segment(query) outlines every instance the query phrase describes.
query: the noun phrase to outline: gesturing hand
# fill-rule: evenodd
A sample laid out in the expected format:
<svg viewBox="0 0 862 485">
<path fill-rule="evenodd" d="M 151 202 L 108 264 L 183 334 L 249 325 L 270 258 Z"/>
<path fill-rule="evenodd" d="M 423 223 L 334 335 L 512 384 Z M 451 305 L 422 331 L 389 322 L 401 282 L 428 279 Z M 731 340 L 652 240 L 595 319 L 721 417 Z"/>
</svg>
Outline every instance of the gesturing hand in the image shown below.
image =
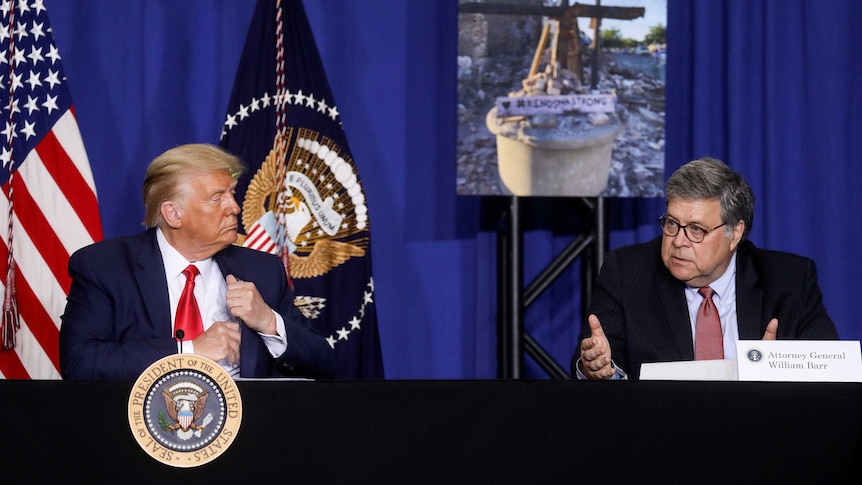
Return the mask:
<svg viewBox="0 0 862 485">
<path fill-rule="evenodd" d="M 778 321 L 776 317 L 770 320 L 764 333 L 762 340 L 776 340 L 777 336 Z"/>
<path fill-rule="evenodd" d="M 604 332 L 598 317 L 593 314 L 589 314 L 588 321 L 591 335 L 581 341 L 580 347 L 581 365 L 581 371 L 588 379 L 608 379 L 612 377 L 614 373 L 614 369 L 611 364 L 611 350 L 609 342 Z"/>
</svg>

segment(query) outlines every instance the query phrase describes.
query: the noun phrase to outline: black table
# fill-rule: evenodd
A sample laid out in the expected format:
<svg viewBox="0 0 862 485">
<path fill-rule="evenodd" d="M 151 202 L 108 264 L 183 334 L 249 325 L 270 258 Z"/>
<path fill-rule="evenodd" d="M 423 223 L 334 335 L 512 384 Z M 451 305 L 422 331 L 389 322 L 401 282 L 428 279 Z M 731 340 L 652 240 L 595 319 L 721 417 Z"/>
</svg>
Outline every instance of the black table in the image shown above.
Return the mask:
<svg viewBox="0 0 862 485">
<path fill-rule="evenodd" d="M 196 483 L 426 483 L 633 483 L 693 484 L 710 483 L 862 483 L 862 383 L 642 382 L 603 382 L 499 380 L 288 382 L 239 381 L 244 413 L 238 436 L 224 455 L 199 468 L 181 469 L 165 466 L 146 454 L 133 439 L 127 420 L 127 404 L 132 382 L 0 381 L 0 468 L 5 477 L 27 478 L 27 482 L 110 483 L 186 480 Z"/>
</svg>

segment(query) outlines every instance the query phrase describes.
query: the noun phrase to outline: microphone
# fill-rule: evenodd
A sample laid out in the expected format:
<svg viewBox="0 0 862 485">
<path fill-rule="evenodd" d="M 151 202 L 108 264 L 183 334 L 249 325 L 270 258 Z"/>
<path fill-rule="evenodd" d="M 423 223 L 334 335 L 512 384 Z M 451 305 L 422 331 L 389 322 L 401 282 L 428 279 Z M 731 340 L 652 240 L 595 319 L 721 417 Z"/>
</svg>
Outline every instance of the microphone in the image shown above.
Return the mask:
<svg viewBox="0 0 862 485">
<path fill-rule="evenodd" d="M 184 334 L 185 336 L 184 330 L 180 329 L 177 329 L 175 333 L 176 337 L 179 341 L 179 353 L 183 353 L 183 348 L 182 350 Z"/>
</svg>

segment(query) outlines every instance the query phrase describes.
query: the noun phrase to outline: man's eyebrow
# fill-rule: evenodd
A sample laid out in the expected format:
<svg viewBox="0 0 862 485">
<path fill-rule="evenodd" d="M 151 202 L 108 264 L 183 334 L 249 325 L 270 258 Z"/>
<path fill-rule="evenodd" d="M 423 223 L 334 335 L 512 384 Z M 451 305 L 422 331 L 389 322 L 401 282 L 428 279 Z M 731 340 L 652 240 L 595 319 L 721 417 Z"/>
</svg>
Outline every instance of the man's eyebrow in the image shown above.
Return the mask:
<svg viewBox="0 0 862 485">
<path fill-rule="evenodd" d="M 689 226 L 690 225 L 696 225 L 702 227 L 700 228 L 704 228 L 709 225 L 704 222 L 698 220 L 694 220 L 690 221 L 685 224 L 682 224 L 681 219 L 669 214 L 666 214 L 665 218 L 666 217 L 681 225 Z"/>
</svg>

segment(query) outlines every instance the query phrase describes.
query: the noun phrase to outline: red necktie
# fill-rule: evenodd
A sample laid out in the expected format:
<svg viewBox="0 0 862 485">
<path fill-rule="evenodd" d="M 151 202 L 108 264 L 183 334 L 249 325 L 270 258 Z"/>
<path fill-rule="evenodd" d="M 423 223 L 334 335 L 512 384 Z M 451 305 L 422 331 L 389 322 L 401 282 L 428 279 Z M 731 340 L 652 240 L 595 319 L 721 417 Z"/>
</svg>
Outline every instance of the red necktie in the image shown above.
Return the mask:
<svg viewBox="0 0 862 485">
<path fill-rule="evenodd" d="M 185 333 L 180 340 L 192 340 L 203 333 L 203 327 L 201 315 L 194 294 L 195 278 L 199 273 L 198 269 L 194 265 L 190 265 L 182 271 L 186 278 L 186 283 L 178 303 L 175 320 L 175 332 L 181 330 Z"/>
<path fill-rule="evenodd" d="M 696 317 L 695 356 L 695 360 L 712 360 L 724 358 L 722 329 L 717 309 L 712 299 L 714 292 L 712 288 L 708 287 L 703 287 L 698 290 L 699 294 L 704 298 L 698 310 Z"/>
</svg>

